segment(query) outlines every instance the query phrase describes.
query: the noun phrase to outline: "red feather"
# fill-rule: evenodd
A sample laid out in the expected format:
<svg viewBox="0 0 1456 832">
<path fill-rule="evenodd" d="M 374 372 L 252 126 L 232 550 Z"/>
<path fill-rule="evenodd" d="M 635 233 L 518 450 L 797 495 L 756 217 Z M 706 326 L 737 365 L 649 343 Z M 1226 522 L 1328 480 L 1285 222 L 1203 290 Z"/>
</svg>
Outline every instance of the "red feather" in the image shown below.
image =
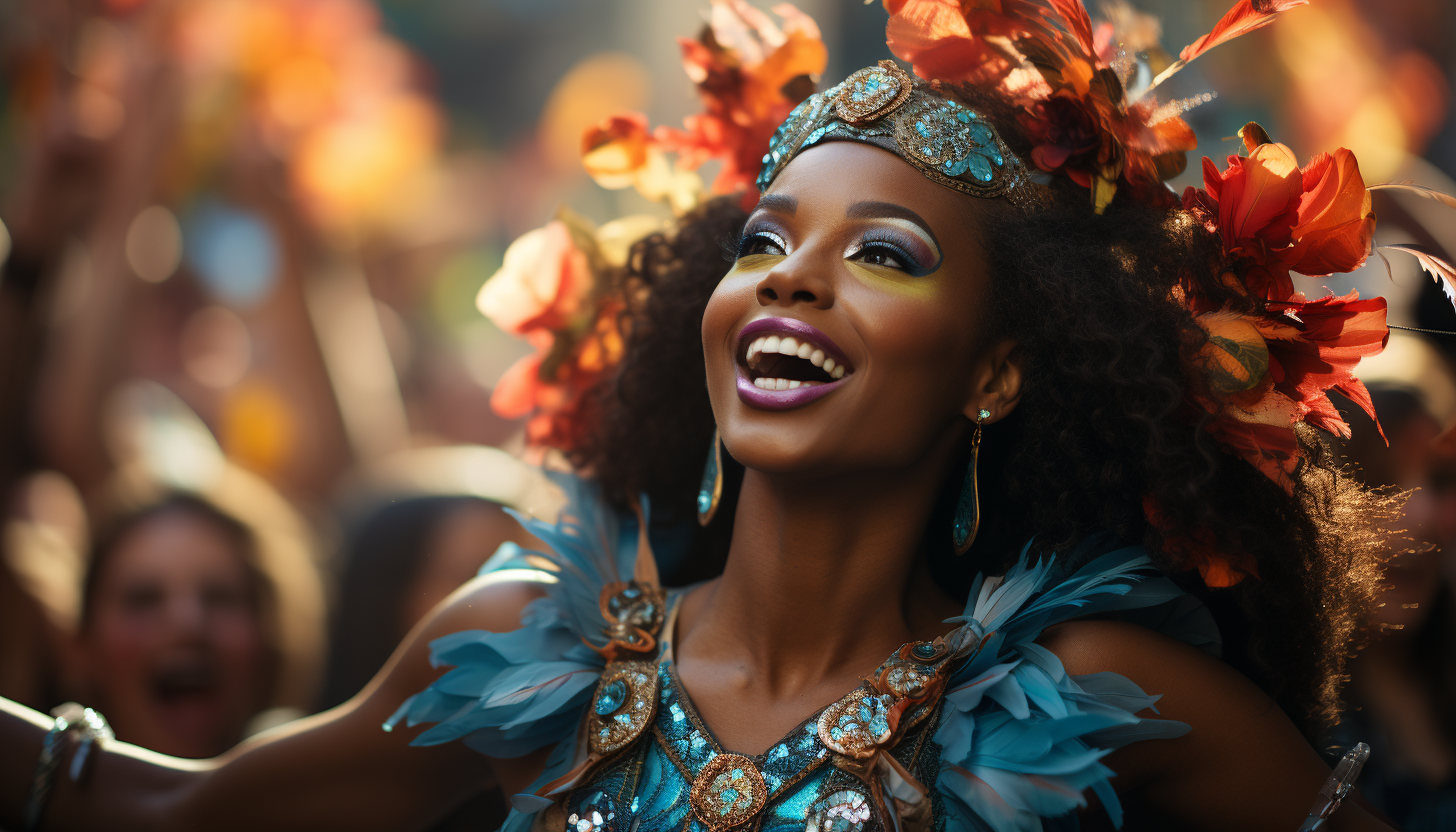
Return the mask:
<svg viewBox="0 0 1456 832">
<path fill-rule="evenodd" d="M 1158 75 L 1151 87 L 1155 87 L 1193 60 L 1214 47 L 1267 25 L 1280 13 L 1292 8 L 1308 4 L 1309 0 L 1239 0 L 1209 32 L 1184 48 L 1179 55 L 1179 59 Z"/>
</svg>

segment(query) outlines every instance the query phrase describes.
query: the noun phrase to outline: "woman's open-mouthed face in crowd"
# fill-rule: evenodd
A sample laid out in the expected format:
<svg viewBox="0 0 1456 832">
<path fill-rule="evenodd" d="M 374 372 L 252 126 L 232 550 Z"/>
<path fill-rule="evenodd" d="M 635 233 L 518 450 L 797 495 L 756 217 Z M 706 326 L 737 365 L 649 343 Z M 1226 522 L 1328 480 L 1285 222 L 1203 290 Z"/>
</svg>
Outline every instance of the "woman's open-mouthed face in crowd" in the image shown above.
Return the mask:
<svg viewBox="0 0 1456 832">
<path fill-rule="evenodd" d="M 219 754 L 241 739 L 247 721 L 262 708 L 268 687 L 267 643 L 261 621 L 258 589 L 239 541 L 213 521 L 193 511 L 174 508 L 149 516 L 123 533 L 97 567 L 82 639 L 87 675 L 99 708 L 106 714 L 122 740 L 176 756 L 203 757 Z"/>
<path fill-rule="evenodd" d="M 730 453 L 750 469 L 815 477 L 851 472 L 902 468 L 954 440 L 983 406 L 998 420 L 1014 406 L 1020 383 L 1011 340 L 991 338 L 990 275 L 977 234 L 974 199 L 935 183 L 889 151 L 862 144 L 836 140 L 801 152 L 780 174 L 747 220 L 736 263 L 710 298 L 702 328 L 709 391 L 717 424 Z"/>
</svg>

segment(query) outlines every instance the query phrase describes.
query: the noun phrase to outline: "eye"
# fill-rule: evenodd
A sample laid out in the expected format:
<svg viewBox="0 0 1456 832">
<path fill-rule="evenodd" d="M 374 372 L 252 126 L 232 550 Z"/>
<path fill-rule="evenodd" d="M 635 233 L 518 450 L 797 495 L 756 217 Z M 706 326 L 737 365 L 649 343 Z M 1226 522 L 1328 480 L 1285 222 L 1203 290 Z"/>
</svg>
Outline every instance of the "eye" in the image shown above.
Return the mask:
<svg viewBox="0 0 1456 832">
<path fill-rule="evenodd" d="M 739 242 L 737 249 L 737 257 L 742 258 L 754 255 L 771 255 L 784 256 L 787 252 L 787 245 L 782 237 L 771 231 L 762 230 L 746 233 Z"/>
<path fill-rule="evenodd" d="M 865 244 L 849 258 L 859 260 L 868 264 L 887 267 L 909 272 L 918 271 L 910 257 L 897 247 L 881 242 L 871 242 Z"/>
</svg>

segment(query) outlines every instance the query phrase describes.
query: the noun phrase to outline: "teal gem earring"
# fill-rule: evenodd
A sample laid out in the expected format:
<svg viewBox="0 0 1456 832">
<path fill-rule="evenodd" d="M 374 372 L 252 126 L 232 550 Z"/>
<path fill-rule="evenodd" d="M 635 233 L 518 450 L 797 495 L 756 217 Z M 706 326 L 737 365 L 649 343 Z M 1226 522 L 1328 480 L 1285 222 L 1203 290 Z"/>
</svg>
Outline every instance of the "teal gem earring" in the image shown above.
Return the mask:
<svg viewBox="0 0 1456 832">
<path fill-rule="evenodd" d="M 955 510 L 953 525 L 953 544 L 957 555 L 964 555 L 969 549 L 978 531 L 979 519 L 977 473 L 979 447 L 981 439 L 982 421 L 991 415 L 987 409 L 982 408 L 978 412 L 972 438 L 970 459 Z"/>
<path fill-rule="evenodd" d="M 712 439 L 712 443 L 703 473 L 697 499 L 697 515 L 700 526 L 707 526 L 711 521 L 718 507 L 721 498 L 723 482 L 721 448 L 720 438 L 716 427 Z"/>
</svg>

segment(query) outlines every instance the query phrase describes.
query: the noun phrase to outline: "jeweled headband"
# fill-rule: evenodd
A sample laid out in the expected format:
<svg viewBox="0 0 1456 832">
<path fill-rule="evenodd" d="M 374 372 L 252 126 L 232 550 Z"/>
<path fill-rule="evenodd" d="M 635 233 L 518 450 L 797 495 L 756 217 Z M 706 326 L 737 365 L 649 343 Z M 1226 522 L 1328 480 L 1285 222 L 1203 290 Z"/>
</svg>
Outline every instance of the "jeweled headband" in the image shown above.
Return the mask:
<svg viewBox="0 0 1456 832">
<path fill-rule="evenodd" d="M 897 154 L 935 182 L 978 197 L 1006 196 L 1019 203 L 1027 200 L 1033 184 L 1023 163 L 1007 148 L 990 122 L 974 111 L 942 95 L 888 60 L 855 72 L 838 85 L 811 96 L 799 104 L 773 134 L 757 183 L 760 191 L 766 190 L 783 168 L 803 150 L 829 140 L 850 140 L 873 145 Z"/>
</svg>

